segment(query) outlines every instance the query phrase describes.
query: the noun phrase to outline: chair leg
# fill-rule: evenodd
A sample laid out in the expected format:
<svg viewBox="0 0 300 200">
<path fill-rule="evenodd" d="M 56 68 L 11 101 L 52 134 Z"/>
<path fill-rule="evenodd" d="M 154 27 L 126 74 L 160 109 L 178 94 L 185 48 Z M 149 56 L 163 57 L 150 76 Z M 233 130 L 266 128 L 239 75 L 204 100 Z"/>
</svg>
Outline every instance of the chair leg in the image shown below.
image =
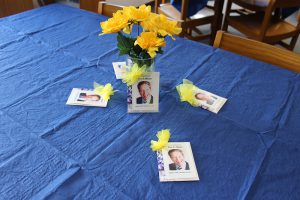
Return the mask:
<svg viewBox="0 0 300 200">
<path fill-rule="evenodd" d="M 288 48 L 289 48 L 289 50 L 293 51 L 294 48 L 298 39 L 299 35 L 298 33 L 296 36 L 292 37 L 290 44 Z"/>
<path fill-rule="evenodd" d="M 181 37 L 185 37 L 185 31 L 183 29 L 182 32 L 177 36 Z"/>
<path fill-rule="evenodd" d="M 199 35 L 200 35 L 204 34 L 196 27 L 195 27 L 191 30 L 193 31 Z"/>
<path fill-rule="evenodd" d="M 228 17 L 229 19 L 232 4 L 232 0 L 228 0 L 226 8 L 226 10 L 224 22 L 222 30 L 227 31 L 228 29 Z"/>
<path fill-rule="evenodd" d="M 188 34 L 192 36 L 192 28 L 188 28 L 187 31 Z"/>
<path fill-rule="evenodd" d="M 214 7 L 213 6 L 214 13 L 214 17 L 211 24 L 210 23 L 211 29 L 210 44 L 213 45 L 214 41 L 216 35 L 218 30 L 222 29 L 223 13 L 224 0 L 215 0 Z"/>
<path fill-rule="evenodd" d="M 157 14 L 158 14 L 159 0 L 155 0 L 154 12 Z"/>
<path fill-rule="evenodd" d="M 212 47 L 213 46 L 217 31 L 215 24 L 216 23 L 212 23 L 210 24 L 211 28 L 211 34 L 209 39 L 209 43 Z M 220 29 L 222 28 L 220 27 L 219 27 Z"/>
</svg>

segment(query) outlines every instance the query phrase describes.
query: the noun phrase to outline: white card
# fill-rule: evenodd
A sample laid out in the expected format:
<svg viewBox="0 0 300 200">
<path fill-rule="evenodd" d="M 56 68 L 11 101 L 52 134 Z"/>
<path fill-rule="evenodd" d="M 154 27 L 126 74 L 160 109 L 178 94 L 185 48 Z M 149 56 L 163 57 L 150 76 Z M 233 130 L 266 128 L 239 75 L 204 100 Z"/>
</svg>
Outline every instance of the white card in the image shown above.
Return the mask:
<svg viewBox="0 0 300 200">
<path fill-rule="evenodd" d="M 159 112 L 159 79 L 160 75 L 159 72 L 152 72 L 147 74 L 147 76 L 140 78 L 138 82 L 128 88 L 128 112 L 131 113 L 152 112 Z"/>
<path fill-rule="evenodd" d="M 99 95 L 94 93 L 94 91 L 89 89 L 73 88 L 71 93 L 66 104 L 69 105 L 89 106 L 102 107 L 106 107 L 107 105 L 107 101 L 106 101 Z"/>
<path fill-rule="evenodd" d="M 176 181 L 199 181 L 199 178 L 192 151 L 191 147 L 190 142 L 169 142 L 166 148 L 162 149 L 162 150 L 157 152 L 158 167 L 159 173 L 159 177 L 161 182 Z"/>
<path fill-rule="evenodd" d="M 216 95 L 212 93 L 208 92 L 204 90 L 199 89 L 195 91 L 195 96 L 198 101 L 198 106 L 202 108 L 210 111 L 214 113 L 218 113 L 219 111 L 223 106 L 226 103 L 227 99 Z"/>
<path fill-rule="evenodd" d="M 126 62 L 114 62 L 112 63 L 116 77 L 116 79 L 122 79 L 123 74 L 126 72 Z"/>
</svg>

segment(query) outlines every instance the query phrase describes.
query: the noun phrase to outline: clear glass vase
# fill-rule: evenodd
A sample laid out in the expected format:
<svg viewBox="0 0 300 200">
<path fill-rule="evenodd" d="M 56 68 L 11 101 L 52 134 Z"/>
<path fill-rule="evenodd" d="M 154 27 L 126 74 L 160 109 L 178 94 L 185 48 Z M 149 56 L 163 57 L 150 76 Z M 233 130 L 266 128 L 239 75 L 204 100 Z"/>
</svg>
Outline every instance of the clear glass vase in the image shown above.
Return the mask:
<svg viewBox="0 0 300 200">
<path fill-rule="evenodd" d="M 127 60 L 127 67 L 131 68 L 134 64 L 136 64 L 140 67 L 146 66 L 147 70 L 147 71 L 152 72 L 156 71 L 155 70 L 155 58 L 144 59 L 131 57 L 129 56 Z"/>
</svg>

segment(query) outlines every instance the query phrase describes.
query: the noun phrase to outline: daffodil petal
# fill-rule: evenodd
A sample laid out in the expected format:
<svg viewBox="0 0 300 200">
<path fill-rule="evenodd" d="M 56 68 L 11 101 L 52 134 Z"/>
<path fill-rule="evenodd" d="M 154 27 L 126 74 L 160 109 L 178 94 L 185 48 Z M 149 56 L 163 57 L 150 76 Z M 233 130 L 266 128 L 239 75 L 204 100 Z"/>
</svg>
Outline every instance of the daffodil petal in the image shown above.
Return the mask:
<svg viewBox="0 0 300 200">
<path fill-rule="evenodd" d="M 155 141 L 151 140 L 151 144 L 150 149 L 151 147 L 152 151 L 157 151 L 162 149 L 165 148 L 168 144 L 171 134 L 170 135 L 170 131 L 169 129 L 166 129 L 159 131 L 156 136 L 157 136 L 158 140 L 159 141 Z"/>
<path fill-rule="evenodd" d="M 95 82 L 94 83 L 94 90 L 95 94 L 98 94 L 99 95 L 106 101 L 110 100 L 110 98 L 116 91 L 117 90 L 113 90 L 113 88 L 111 84 L 109 83 L 104 86 L 99 84 Z"/>
<path fill-rule="evenodd" d="M 162 38 L 158 37 L 157 33 L 153 32 L 142 32 L 140 36 L 137 39 L 134 44 L 137 45 L 139 45 L 143 50 L 147 50 L 147 53 L 151 56 L 149 57 L 154 58 L 156 55 L 159 48 L 159 47 L 163 47 L 165 46 L 165 42 L 164 38 Z"/>
<path fill-rule="evenodd" d="M 120 10 L 115 13 L 114 13 L 112 18 L 110 18 L 106 21 L 100 23 L 101 28 L 102 30 L 102 34 L 101 32 L 100 36 L 106 34 L 115 33 L 119 32 L 125 28 L 128 27 L 129 23 L 129 19 L 127 17 L 123 12 L 123 11 Z"/>
<path fill-rule="evenodd" d="M 183 80 L 183 83 L 177 86 L 176 87 L 177 90 L 180 97 L 181 101 L 185 101 L 195 107 L 200 105 L 197 104 L 199 104 L 195 96 L 195 94 L 198 89 L 193 83 L 188 80 Z"/>
<path fill-rule="evenodd" d="M 134 64 L 129 71 L 125 72 L 125 73 L 122 78 L 122 81 L 125 83 L 129 86 L 130 86 L 136 83 L 139 79 L 147 74 L 147 70 L 146 72 L 147 67 L 145 66 L 140 67 L 136 64 Z"/>
</svg>

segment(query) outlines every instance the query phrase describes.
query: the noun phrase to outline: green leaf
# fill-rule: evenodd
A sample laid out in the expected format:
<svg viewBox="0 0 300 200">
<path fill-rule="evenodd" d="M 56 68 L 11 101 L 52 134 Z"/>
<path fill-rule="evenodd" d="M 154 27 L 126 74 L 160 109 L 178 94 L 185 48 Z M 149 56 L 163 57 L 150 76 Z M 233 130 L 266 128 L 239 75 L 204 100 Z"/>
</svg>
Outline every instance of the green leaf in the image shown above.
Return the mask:
<svg viewBox="0 0 300 200">
<path fill-rule="evenodd" d="M 163 52 L 162 48 L 159 48 L 157 52 L 157 53 L 162 54 L 163 54 Z"/>
<path fill-rule="evenodd" d="M 126 49 L 127 48 L 118 47 L 120 55 L 124 55 L 129 54 L 130 50 Z"/>
<path fill-rule="evenodd" d="M 146 51 L 142 51 L 139 56 L 141 59 L 148 59 L 151 57 L 149 55 Z"/>
<path fill-rule="evenodd" d="M 122 34 L 123 33 L 118 33 L 117 39 L 118 43 L 118 45 L 117 45 L 120 52 L 120 55 L 129 54 L 130 54 L 130 52 L 134 46 L 134 43 L 136 39 L 127 37 Z"/>
<path fill-rule="evenodd" d="M 135 56 L 135 57 L 139 57 L 139 56 L 142 51 L 141 47 L 139 45 L 135 45 L 132 49 L 132 54 L 136 55 Z"/>
</svg>

